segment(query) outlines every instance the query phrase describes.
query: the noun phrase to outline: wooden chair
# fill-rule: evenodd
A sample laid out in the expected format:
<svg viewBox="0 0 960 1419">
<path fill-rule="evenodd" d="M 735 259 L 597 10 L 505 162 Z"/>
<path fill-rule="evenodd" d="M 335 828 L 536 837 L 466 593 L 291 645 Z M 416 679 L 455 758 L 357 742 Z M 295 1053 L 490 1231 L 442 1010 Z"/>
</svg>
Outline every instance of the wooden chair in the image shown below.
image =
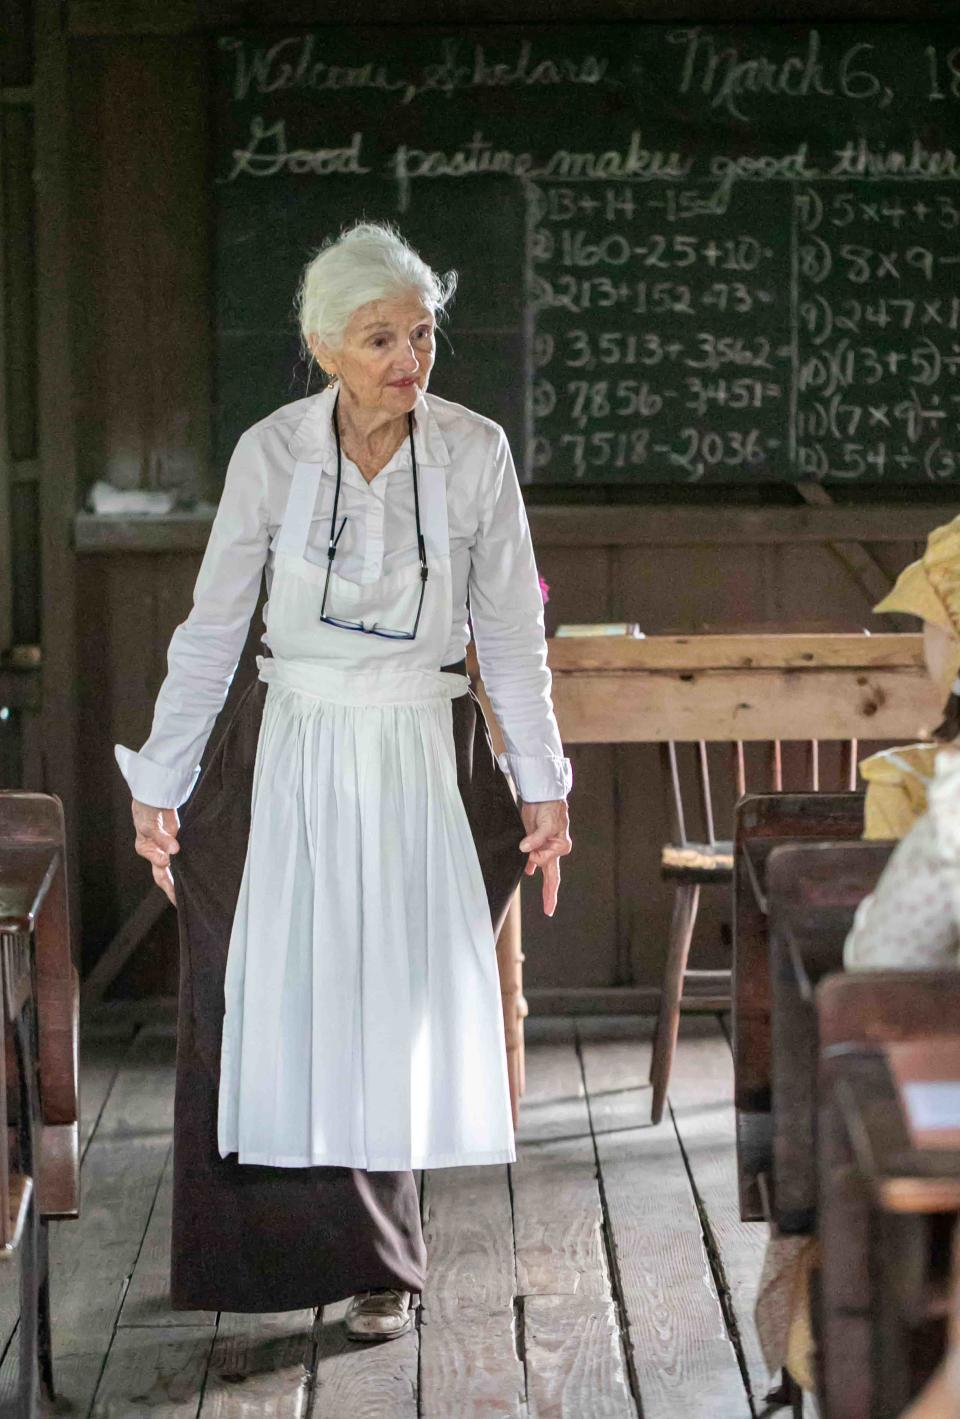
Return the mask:
<svg viewBox="0 0 960 1419">
<path fill-rule="evenodd" d="M 730 831 L 718 838 L 715 813 L 716 789 L 711 773 L 711 749 L 705 740 L 686 746 L 670 740 L 660 746 L 663 781 L 667 789 L 670 838 L 661 852 L 661 875 L 675 884 L 674 902 L 650 1072 L 653 1089 L 652 1121 L 657 1124 L 662 1119 L 682 1008 L 729 1009 L 731 1002 L 731 968 L 700 970 L 687 967 L 703 885 L 730 887 L 734 877 L 734 843 Z M 798 778 L 808 792 L 819 793 L 827 775 L 821 772 L 821 746 L 816 740 L 797 747 L 774 741 L 755 747 L 739 742 L 716 748 L 714 754 L 726 752 L 728 765 L 727 796 L 738 802 L 748 791 L 748 760 L 761 754 L 766 789 L 782 794 L 786 780 Z M 851 739 L 839 746 L 839 770 L 832 776 L 835 786 L 852 790 L 856 781 L 857 742 Z M 682 755 L 690 756 L 692 771 L 684 772 Z M 686 986 L 702 988 L 699 995 L 685 994 Z M 694 837 L 692 826 L 698 817 L 699 833 Z"/>
<path fill-rule="evenodd" d="M 36 1412 L 38 1373 L 49 1396 L 54 1397 L 50 1325 L 47 1224 L 50 1218 L 77 1218 L 80 1204 L 78 1067 L 79 977 L 71 955 L 66 886 L 65 840 L 62 803 L 53 795 L 8 790 L 0 793 L 0 966 L 2 977 L 4 1046 L 0 1060 L 0 1111 L 0 1257 L 19 1255 L 21 1312 L 18 1395 L 0 1406 L 0 1419 L 31 1419 Z"/>
</svg>

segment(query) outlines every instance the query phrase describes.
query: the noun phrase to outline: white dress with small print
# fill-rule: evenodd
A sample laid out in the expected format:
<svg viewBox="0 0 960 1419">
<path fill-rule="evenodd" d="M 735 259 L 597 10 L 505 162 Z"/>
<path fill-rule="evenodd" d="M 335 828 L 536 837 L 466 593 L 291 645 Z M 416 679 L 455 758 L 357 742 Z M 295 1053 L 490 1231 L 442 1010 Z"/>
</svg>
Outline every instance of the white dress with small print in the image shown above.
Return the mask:
<svg viewBox="0 0 960 1419">
<path fill-rule="evenodd" d="M 928 808 L 895 847 L 874 891 L 858 904 L 852 929 L 844 945 L 844 969 L 944 969 L 960 965 L 960 751 L 945 748 L 937 756 L 928 795 Z"/>
</svg>

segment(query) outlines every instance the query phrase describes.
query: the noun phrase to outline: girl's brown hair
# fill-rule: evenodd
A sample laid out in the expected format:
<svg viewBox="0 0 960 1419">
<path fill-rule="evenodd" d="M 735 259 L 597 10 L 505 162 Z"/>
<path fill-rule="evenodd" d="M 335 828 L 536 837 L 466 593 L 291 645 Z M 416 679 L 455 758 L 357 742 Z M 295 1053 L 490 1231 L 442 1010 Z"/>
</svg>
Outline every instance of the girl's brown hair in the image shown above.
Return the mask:
<svg viewBox="0 0 960 1419">
<path fill-rule="evenodd" d="M 942 721 L 932 733 L 933 739 L 940 742 L 951 742 L 960 737 L 960 694 L 958 688 L 960 681 L 955 681 L 943 710 L 944 717 Z"/>
</svg>

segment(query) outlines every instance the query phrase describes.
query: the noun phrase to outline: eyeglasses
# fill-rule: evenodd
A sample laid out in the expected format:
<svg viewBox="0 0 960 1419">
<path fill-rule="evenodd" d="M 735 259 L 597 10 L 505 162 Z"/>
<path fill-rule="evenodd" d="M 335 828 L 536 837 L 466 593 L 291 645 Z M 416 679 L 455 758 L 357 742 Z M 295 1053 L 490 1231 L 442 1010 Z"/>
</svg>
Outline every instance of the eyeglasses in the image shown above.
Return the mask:
<svg viewBox="0 0 960 1419">
<path fill-rule="evenodd" d="M 328 545 L 328 562 L 320 613 L 320 622 L 340 628 L 392 639 L 415 639 L 421 616 L 428 573 L 426 554 L 420 519 L 417 467 L 413 435 L 413 413 L 408 413 L 408 432 L 411 454 L 417 537 L 420 565 L 420 596 L 413 630 L 397 630 L 379 626 L 375 621 L 371 626 L 326 614 L 325 609 L 330 578 L 338 542 L 348 519 L 344 516 L 339 531 L 335 532 L 342 471 L 342 453 L 337 414 L 340 394 L 338 390 L 333 409 L 333 423 L 337 452 L 337 475 Z"/>
</svg>

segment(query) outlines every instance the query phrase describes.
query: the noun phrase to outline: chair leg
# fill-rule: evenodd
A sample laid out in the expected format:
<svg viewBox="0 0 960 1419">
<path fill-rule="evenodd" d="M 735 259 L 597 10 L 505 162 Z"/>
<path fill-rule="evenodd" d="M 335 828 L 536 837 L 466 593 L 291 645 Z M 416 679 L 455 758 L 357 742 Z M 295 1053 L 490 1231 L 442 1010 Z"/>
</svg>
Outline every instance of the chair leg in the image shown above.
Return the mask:
<svg viewBox="0 0 960 1419">
<path fill-rule="evenodd" d="M 677 1039 L 684 979 L 698 909 L 700 888 L 698 884 L 683 883 L 677 886 L 671 924 L 667 959 L 662 988 L 658 1020 L 653 1047 L 650 1077 L 653 1088 L 651 1119 L 654 1124 L 661 1122 Z"/>
<path fill-rule="evenodd" d="M 664 974 L 649 1073 L 650 1082 L 655 1077 L 665 1023 L 669 1018 L 673 1000 L 678 1004 L 682 997 L 683 983 L 697 909 L 698 887 L 678 883 L 675 892 Z M 682 948 L 682 937 L 685 931 L 688 937 L 686 949 Z M 691 893 L 695 894 L 692 903 L 689 898 Z"/>
<path fill-rule="evenodd" d="M 40 1379 L 47 1396 L 52 1402 L 56 1397 L 54 1383 L 52 1354 L 52 1332 L 50 1310 L 49 1264 L 49 1227 L 47 1221 L 41 1218 L 39 1226 L 39 1241 L 38 1246 L 39 1268 L 38 1323 L 38 1350 Z"/>
<path fill-rule="evenodd" d="M 787 1369 L 782 1368 L 780 1382 L 765 1397 L 765 1405 L 773 1409 L 789 1407 L 792 1419 L 804 1419 L 804 1413 L 803 1390 L 792 1377 Z"/>
<path fill-rule="evenodd" d="M 37 1056 L 33 1046 L 36 1036 L 31 1004 L 24 1007 L 13 1026 L 19 1081 L 20 1118 L 18 1127 L 19 1159 L 21 1168 L 33 1181 L 20 1243 L 20 1321 L 18 1402 L 21 1419 L 33 1419 L 37 1411 L 38 1385 L 38 1338 L 41 1303 L 40 1288 L 40 1231 L 38 1181 L 38 1152 L 35 1125 L 39 1112 L 33 1063 Z"/>
<path fill-rule="evenodd" d="M 38 1200 L 35 1190 L 30 1199 L 20 1246 L 20 1291 L 19 1398 L 19 1412 L 24 1419 L 33 1419 L 37 1411 L 38 1369 L 39 1289 L 37 1244 L 39 1231 Z"/>
</svg>

